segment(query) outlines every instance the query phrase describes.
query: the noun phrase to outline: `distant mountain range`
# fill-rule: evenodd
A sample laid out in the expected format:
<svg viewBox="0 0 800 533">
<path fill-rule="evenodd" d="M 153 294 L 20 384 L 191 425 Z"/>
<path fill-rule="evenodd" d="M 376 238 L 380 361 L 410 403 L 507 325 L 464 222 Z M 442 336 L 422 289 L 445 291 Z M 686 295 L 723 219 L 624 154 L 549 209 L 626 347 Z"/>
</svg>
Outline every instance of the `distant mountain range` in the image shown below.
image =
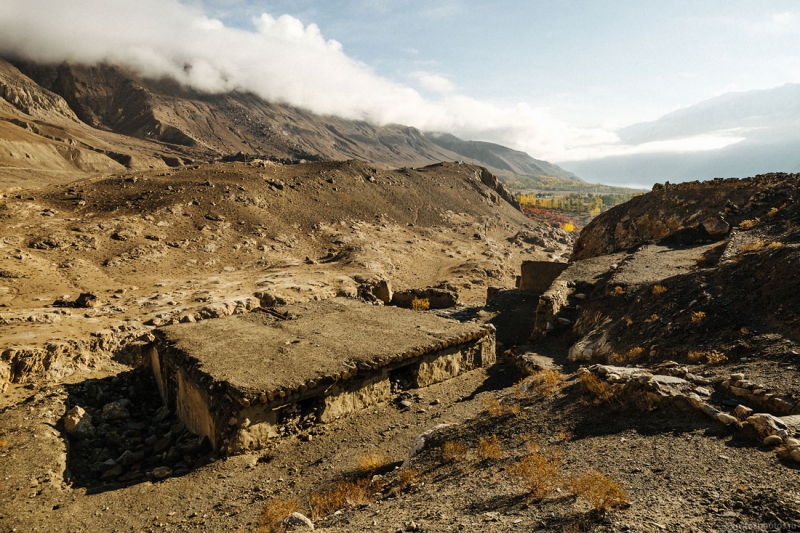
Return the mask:
<svg viewBox="0 0 800 533">
<path fill-rule="evenodd" d="M 466 160 L 486 167 L 505 181 L 532 187 L 544 183 L 536 180 L 558 178 L 560 187 L 586 186 L 578 177 L 551 163 L 534 159 L 527 154 L 492 143 L 463 141 L 449 134 L 426 134 L 414 128 L 400 125 L 375 126 L 366 122 L 317 115 L 291 106 L 268 102 L 250 93 L 206 94 L 189 89 L 171 80 L 148 80 L 117 66 L 44 65 L 0 60 L 0 144 L 8 144 L 9 150 L 0 151 L 0 165 L 39 168 L 67 168 L 102 171 L 182 165 L 192 161 L 236 157 L 256 157 L 290 161 L 356 159 L 390 167 L 421 166 L 442 161 Z"/>
<path fill-rule="evenodd" d="M 609 157 L 601 159 L 562 163 L 566 167 L 588 180 L 623 184 L 671 181 L 703 180 L 718 177 L 742 177 L 771 172 L 800 172 L 800 84 L 788 84 L 777 88 L 737 93 L 729 93 L 668 114 L 655 121 L 633 125 L 617 131 L 623 144 L 630 145 L 687 138 L 703 135 L 726 135 L 742 137 L 742 141 L 717 150 L 682 153 L 659 153 Z"/>
</svg>

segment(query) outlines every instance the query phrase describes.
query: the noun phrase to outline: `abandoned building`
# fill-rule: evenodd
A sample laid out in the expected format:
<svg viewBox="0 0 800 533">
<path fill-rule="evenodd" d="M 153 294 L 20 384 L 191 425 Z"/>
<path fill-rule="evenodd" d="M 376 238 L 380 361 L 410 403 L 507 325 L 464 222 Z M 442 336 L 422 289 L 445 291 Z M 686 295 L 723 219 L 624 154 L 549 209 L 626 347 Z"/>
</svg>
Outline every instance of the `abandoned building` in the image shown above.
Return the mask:
<svg viewBox="0 0 800 533">
<path fill-rule="evenodd" d="M 400 308 L 368 305 L 356 300 L 337 298 L 329 300 L 256 311 L 249 314 L 176 325 L 156 330 L 156 339 L 147 351 L 164 404 L 174 409 L 188 429 L 209 439 L 214 449 L 224 454 L 234 454 L 261 447 L 289 422 L 326 423 L 352 412 L 390 400 L 395 390 L 424 387 L 495 362 L 495 336 L 492 328 L 471 323 L 461 323 L 434 315 Z"/>
</svg>

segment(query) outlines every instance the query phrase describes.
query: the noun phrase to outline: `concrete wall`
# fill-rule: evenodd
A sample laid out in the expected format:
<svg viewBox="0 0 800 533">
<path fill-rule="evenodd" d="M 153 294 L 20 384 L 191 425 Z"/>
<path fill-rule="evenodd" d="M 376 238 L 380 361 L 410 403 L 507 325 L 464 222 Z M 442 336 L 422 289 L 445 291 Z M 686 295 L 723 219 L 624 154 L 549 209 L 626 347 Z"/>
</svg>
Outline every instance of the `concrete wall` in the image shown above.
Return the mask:
<svg viewBox="0 0 800 533">
<path fill-rule="evenodd" d="M 521 274 L 519 284 L 519 291 L 541 294 L 547 291 L 555 279 L 567 268 L 568 264 L 555 262 L 541 261 L 523 261 L 521 269 Z"/>
</svg>

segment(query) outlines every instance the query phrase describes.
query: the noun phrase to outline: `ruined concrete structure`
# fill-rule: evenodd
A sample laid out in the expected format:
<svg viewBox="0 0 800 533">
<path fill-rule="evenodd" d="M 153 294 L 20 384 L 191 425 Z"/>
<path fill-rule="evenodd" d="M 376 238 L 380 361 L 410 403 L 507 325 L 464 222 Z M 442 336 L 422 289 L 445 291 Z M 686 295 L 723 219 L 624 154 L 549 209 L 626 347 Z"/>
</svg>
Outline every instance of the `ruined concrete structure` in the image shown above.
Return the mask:
<svg viewBox="0 0 800 533">
<path fill-rule="evenodd" d="M 352 412 L 390 400 L 393 389 L 425 387 L 479 367 L 485 367 L 495 362 L 495 340 L 493 329 L 399 308 L 367 305 L 355 300 L 335 299 L 284 307 L 279 310 L 258 310 L 250 314 L 176 325 L 156 330 L 156 340 L 147 350 L 164 403 L 172 407 L 190 430 L 209 439 L 214 448 L 222 453 L 231 454 L 261 447 L 268 439 L 279 435 L 279 427 L 297 423 L 325 423 Z"/>
<path fill-rule="evenodd" d="M 567 263 L 544 261 L 523 261 L 521 268 L 521 275 L 519 279 L 518 287 L 520 291 L 541 294 L 548 290 L 555 279 L 568 267 Z"/>
</svg>

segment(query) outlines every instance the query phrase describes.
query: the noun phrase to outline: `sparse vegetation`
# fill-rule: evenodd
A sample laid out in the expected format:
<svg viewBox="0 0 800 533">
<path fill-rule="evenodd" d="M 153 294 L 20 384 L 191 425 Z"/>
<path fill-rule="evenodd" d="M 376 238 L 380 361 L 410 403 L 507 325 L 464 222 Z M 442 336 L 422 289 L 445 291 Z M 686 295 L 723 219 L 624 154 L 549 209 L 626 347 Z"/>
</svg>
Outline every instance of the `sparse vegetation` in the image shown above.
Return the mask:
<svg viewBox="0 0 800 533">
<path fill-rule="evenodd" d="M 774 249 L 779 248 L 783 246 L 783 244 L 782 242 L 774 241 L 767 246 L 768 249 Z"/>
<path fill-rule="evenodd" d="M 385 466 L 391 462 L 391 457 L 384 451 L 375 451 L 373 450 L 360 456 L 357 462 L 358 470 L 365 474 L 372 474 L 377 470 Z"/>
<path fill-rule="evenodd" d="M 644 348 L 636 346 L 630 349 L 624 354 L 613 353 L 609 358 L 610 363 L 623 365 L 632 363 L 640 359 L 644 352 Z"/>
<path fill-rule="evenodd" d="M 739 225 L 741 229 L 749 229 L 753 227 L 760 222 L 760 218 L 756 217 L 756 218 L 742 221 Z"/>
<path fill-rule="evenodd" d="M 650 321 L 653 322 L 655 322 L 659 320 L 659 315 L 655 313 L 653 313 L 650 317 Z"/>
<path fill-rule="evenodd" d="M 259 518 L 257 533 L 283 533 L 286 529 L 282 522 L 288 515 L 299 510 L 299 503 L 297 499 L 290 499 L 274 498 L 267 501 L 262 508 Z"/>
<path fill-rule="evenodd" d="M 779 211 L 780 210 L 776 207 L 772 207 L 768 212 L 767 215 L 770 217 L 774 217 Z"/>
<path fill-rule="evenodd" d="M 563 379 L 563 378 L 559 372 L 551 369 L 545 369 L 536 373 L 530 378 L 533 382 L 533 386 L 536 391 L 544 396 L 551 396 L 557 392 Z"/>
<path fill-rule="evenodd" d="M 541 451 L 533 451 L 519 461 L 508 466 L 506 470 L 509 476 L 522 482 L 530 493 L 537 498 L 545 498 L 555 487 L 562 465 L 559 455 L 555 451 L 545 450 Z"/>
<path fill-rule="evenodd" d="M 653 286 L 652 290 L 652 294 L 655 295 L 659 295 L 664 293 L 667 292 L 667 288 L 663 285 L 658 284 L 660 285 L 657 285 Z"/>
<path fill-rule="evenodd" d="M 456 441 L 446 441 L 443 445 L 441 451 L 441 462 L 444 464 L 460 461 L 466 458 L 467 452 L 468 451 L 465 445 Z"/>
<path fill-rule="evenodd" d="M 706 317 L 706 313 L 703 311 L 696 311 L 691 314 L 691 323 L 697 325 L 701 324 L 705 321 Z"/>
<path fill-rule="evenodd" d="M 495 417 L 500 416 L 504 414 L 505 410 L 503 406 L 499 400 L 493 396 L 490 395 L 482 398 L 481 402 L 491 417 Z"/>
<path fill-rule="evenodd" d="M 332 514 L 337 510 L 362 504 L 369 502 L 371 497 L 379 488 L 371 484 L 368 478 L 353 480 L 344 480 L 336 483 L 332 489 L 325 491 L 312 493 L 309 499 L 309 503 L 311 510 L 312 518 L 317 519 Z"/>
<path fill-rule="evenodd" d="M 411 303 L 411 308 L 416 311 L 424 311 L 430 309 L 430 302 L 428 298 L 418 298 L 414 297 Z"/>
<path fill-rule="evenodd" d="M 743 246 L 739 249 L 740 253 L 744 253 L 757 251 L 762 249 L 766 243 L 762 240 L 757 240 L 753 242 Z"/>
<path fill-rule="evenodd" d="M 613 289 L 609 291 L 609 295 L 614 296 L 620 296 L 626 293 L 622 286 L 616 285 Z"/>
<path fill-rule="evenodd" d="M 496 434 L 494 434 L 490 437 L 481 437 L 476 448 L 476 452 L 478 459 L 482 461 L 490 459 L 500 459 L 504 455 L 501 448 L 499 440 Z"/>
<path fill-rule="evenodd" d="M 722 352 L 715 350 L 701 350 L 697 351 L 690 351 L 688 354 L 688 359 L 692 362 L 701 362 L 704 358 L 706 362 L 711 365 L 719 364 L 728 360 L 727 356 Z"/>
<path fill-rule="evenodd" d="M 569 483 L 570 491 L 576 496 L 584 499 L 588 501 L 596 511 L 605 512 L 612 508 L 624 507 L 629 504 L 627 496 L 621 484 L 610 477 L 593 470 L 590 472 L 579 477 L 571 477 Z"/>
<path fill-rule="evenodd" d="M 583 391 L 593 396 L 596 404 L 608 403 L 616 399 L 617 392 L 614 386 L 600 379 L 592 373 L 588 371 L 580 374 L 579 380 Z"/>
<path fill-rule="evenodd" d="M 622 318 L 622 319 L 628 327 L 630 326 L 634 323 L 632 318 L 630 316 L 626 316 Z"/>
<path fill-rule="evenodd" d="M 416 468 L 412 467 L 408 467 L 400 470 L 397 477 L 397 482 L 400 489 L 405 489 L 409 485 L 413 483 L 417 483 L 421 481 L 424 477 L 420 471 Z"/>
</svg>

